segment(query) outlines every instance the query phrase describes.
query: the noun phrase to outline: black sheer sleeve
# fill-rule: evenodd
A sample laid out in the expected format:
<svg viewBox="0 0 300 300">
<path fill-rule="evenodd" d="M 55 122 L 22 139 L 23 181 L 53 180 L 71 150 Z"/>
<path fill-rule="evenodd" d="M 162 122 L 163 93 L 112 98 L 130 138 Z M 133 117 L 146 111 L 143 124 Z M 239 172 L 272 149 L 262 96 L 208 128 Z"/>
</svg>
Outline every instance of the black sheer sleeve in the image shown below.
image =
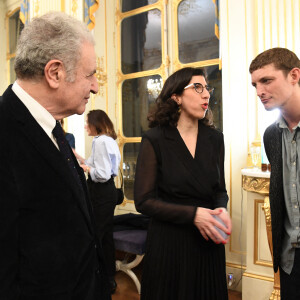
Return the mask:
<svg viewBox="0 0 300 300">
<path fill-rule="evenodd" d="M 222 207 L 227 208 L 228 197 L 226 189 L 224 173 L 224 158 L 225 154 L 224 145 L 224 141 L 223 134 L 221 134 L 220 142 L 219 149 L 220 147 L 219 156 L 219 167 L 220 177 L 219 186 L 216 193 L 216 198 L 214 202 L 214 206 L 215 208 Z"/>
<path fill-rule="evenodd" d="M 154 217 L 163 221 L 167 221 L 180 224 L 193 222 L 197 207 L 170 203 L 164 201 L 157 196 L 157 177 L 158 163 L 155 151 L 150 141 L 144 137 L 141 144 L 137 162 L 135 179 L 134 198 L 137 211 L 151 217 Z"/>
</svg>

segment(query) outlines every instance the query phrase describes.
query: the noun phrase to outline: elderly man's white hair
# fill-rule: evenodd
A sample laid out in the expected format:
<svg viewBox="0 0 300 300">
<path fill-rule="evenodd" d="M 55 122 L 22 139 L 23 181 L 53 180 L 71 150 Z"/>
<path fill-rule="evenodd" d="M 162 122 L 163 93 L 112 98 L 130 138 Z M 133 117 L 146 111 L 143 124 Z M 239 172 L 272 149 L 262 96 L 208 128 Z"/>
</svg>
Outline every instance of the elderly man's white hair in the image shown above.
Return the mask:
<svg viewBox="0 0 300 300">
<path fill-rule="evenodd" d="M 18 78 L 23 79 L 31 79 L 40 80 L 44 75 L 44 69 L 47 63 L 53 59 L 59 59 L 63 64 L 67 73 L 67 80 L 71 82 L 75 80 L 76 66 L 81 56 L 81 49 L 84 42 L 95 44 L 93 36 L 85 24 L 66 14 L 61 12 L 49 12 L 42 16 L 34 19 L 24 28 L 20 36 L 18 43 L 14 68 Z"/>
</svg>

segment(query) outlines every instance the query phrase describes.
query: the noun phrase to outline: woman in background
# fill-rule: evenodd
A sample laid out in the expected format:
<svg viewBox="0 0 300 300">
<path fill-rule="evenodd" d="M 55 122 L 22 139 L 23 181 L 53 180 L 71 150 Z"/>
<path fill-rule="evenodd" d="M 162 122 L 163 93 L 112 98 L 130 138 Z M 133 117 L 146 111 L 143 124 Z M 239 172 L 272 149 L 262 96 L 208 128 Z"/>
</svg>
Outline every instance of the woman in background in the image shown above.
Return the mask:
<svg viewBox="0 0 300 300">
<path fill-rule="evenodd" d="M 69 133 L 64 130 L 64 119 L 62 119 L 59 121 L 61 124 L 61 126 L 64 132 L 65 136 L 66 139 L 72 149 L 75 150 L 75 138 L 73 134 L 71 133 Z"/>
<path fill-rule="evenodd" d="M 75 152 L 75 155 L 79 160 L 84 171 L 88 173 L 87 183 L 91 198 L 96 224 L 97 233 L 99 238 L 102 243 L 105 261 L 106 270 L 109 276 L 111 288 L 111 293 L 115 293 L 116 283 L 114 279 L 115 271 L 115 251 L 113 237 L 113 217 L 117 199 L 117 193 L 113 178 L 118 175 L 118 170 L 121 158 L 118 145 L 115 141 L 117 137 L 114 128 L 113 124 L 105 112 L 101 110 L 92 110 L 87 115 L 87 122 L 85 128 L 89 136 L 94 136 L 92 147 L 91 156 L 85 160 Z"/>
<path fill-rule="evenodd" d="M 225 250 L 224 245 L 229 240 L 220 233 L 231 234 L 231 221 L 226 209 L 228 198 L 225 185 L 224 174 L 224 149 L 223 134 L 214 128 L 212 121 L 212 115 L 208 108 L 209 98 L 213 89 L 207 85 L 205 71 L 200 68 L 183 68 L 172 75 L 167 79 L 160 94 L 157 99 L 154 111 L 148 115 L 150 130 L 144 134 L 140 148 L 137 164 L 135 180 L 135 204 L 138 211 L 152 218 L 148 229 L 147 244 L 142 277 L 141 300 L 228 300 L 225 267 Z M 221 220 L 223 224 L 216 220 L 215 215 Z"/>
</svg>

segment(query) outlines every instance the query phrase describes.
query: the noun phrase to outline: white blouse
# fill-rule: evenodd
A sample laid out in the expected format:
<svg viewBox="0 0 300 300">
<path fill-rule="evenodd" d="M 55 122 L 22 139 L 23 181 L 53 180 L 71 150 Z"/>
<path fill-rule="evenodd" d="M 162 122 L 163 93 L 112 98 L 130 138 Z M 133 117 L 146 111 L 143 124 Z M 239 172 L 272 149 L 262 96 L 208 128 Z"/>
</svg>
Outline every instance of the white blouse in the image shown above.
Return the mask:
<svg viewBox="0 0 300 300">
<path fill-rule="evenodd" d="M 85 164 L 90 167 L 90 173 L 91 179 L 95 182 L 105 182 L 109 180 L 112 176 L 114 177 L 118 175 L 118 169 L 121 161 L 121 157 L 118 145 L 116 141 L 112 138 L 108 136 L 104 135 L 95 136 L 92 143 L 92 152 L 90 158 L 86 159 Z"/>
</svg>

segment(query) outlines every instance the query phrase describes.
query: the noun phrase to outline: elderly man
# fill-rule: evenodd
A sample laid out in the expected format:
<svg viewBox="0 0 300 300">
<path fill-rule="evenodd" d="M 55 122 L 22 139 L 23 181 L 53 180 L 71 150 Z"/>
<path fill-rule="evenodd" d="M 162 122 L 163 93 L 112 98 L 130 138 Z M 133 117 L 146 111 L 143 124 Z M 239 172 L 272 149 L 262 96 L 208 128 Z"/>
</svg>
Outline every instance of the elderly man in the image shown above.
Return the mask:
<svg viewBox="0 0 300 300">
<path fill-rule="evenodd" d="M 256 89 L 259 97 L 266 110 L 271 110 L 277 107 L 280 111 L 280 116 L 278 120 L 267 128 L 264 135 L 264 142 L 266 153 L 271 164 L 270 195 L 270 200 L 272 223 L 273 249 L 273 254 L 274 270 L 277 271 L 280 267 L 281 297 L 282 300 L 300 299 L 300 212 L 299 208 L 300 194 L 300 136 L 299 132 L 300 122 L 300 62 L 297 56 L 290 50 L 283 48 L 274 48 L 263 52 L 256 57 L 252 62 L 250 66 L 250 71 L 253 85 Z"/>
<path fill-rule="evenodd" d="M 15 60 L 16 82 L 5 91 L 0 102 L 0 184 L 0 299 L 7 300 L 89 300 L 110 299 L 107 276 L 104 272 L 101 248 L 96 236 L 84 175 L 66 141 L 58 120 L 73 114 L 82 114 L 89 99 L 90 93 L 96 93 L 98 89 L 95 76 L 96 62 L 93 37 L 85 25 L 64 13 L 54 12 L 35 19 L 25 27 L 20 37 Z"/>
</svg>

